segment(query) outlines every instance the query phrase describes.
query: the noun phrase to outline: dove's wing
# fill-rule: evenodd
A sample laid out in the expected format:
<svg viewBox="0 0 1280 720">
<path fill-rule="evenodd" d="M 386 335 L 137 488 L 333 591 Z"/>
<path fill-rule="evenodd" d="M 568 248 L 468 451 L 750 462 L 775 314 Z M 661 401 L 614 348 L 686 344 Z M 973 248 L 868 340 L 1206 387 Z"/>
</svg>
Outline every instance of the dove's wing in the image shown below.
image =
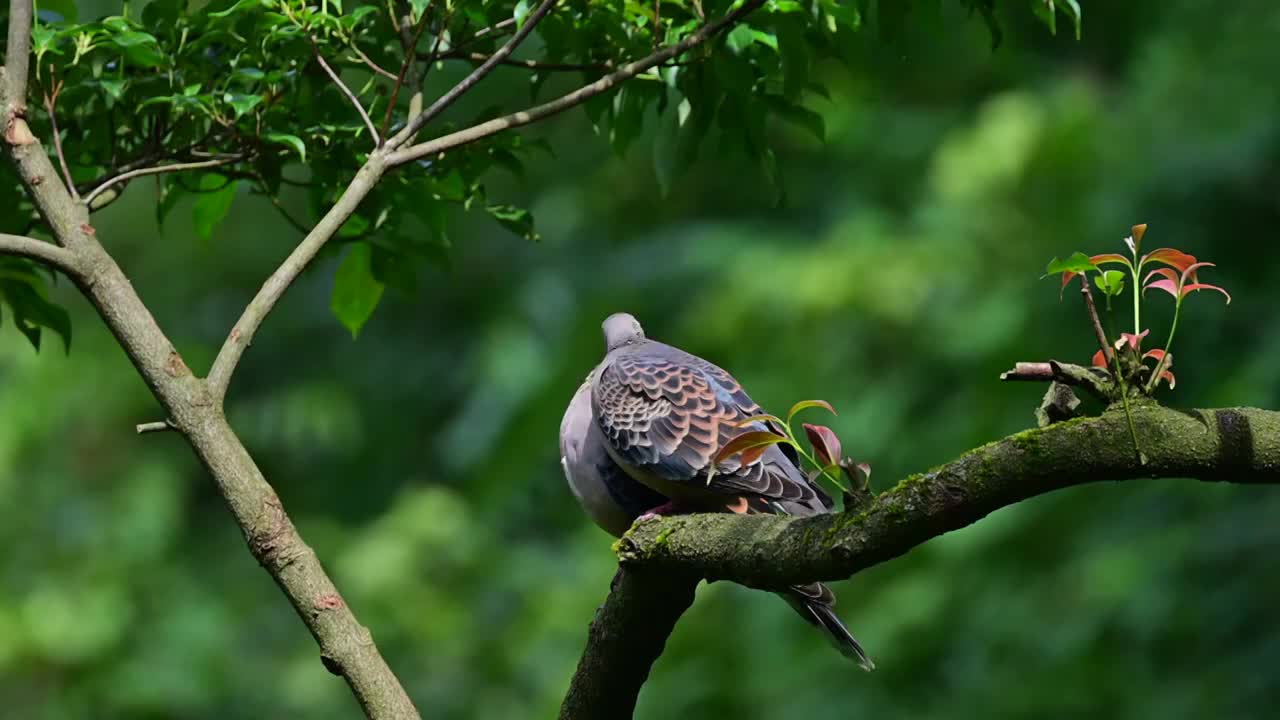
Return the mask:
<svg viewBox="0 0 1280 720">
<path fill-rule="evenodd" d="M 597 525 L 614 536 L 621 536 L 639 515 L 666 502 L 667 498 L 630 477 L 608 455 L 593 417 L 591 405 L 591 384 L 587 382 L 581 385 L 566 410 L 560 429 L 561 463 L 570 488 L 584 510 Z"/>
<path fill-rule="evenodd" d="M 739 427 L 740 422 L 762 411 L 726 371 L 704 360 L 662 343 L 647 342 L 614 351 L 599 370 L 593 386 L 592 404 L 602 436 L 621 462 L 666 481 L 701 486 L 718 493 L 756 495 L 769 501 L 796 504 L 817 513 L 830 506 L 830 498 L 807 479 L 794 462 L 777 446 L 770 447 L 761 455 L 744 464 L 741 454 L 719 464 L 708 483 L 707 475 L 714 456 L 731 439 L 747 431 L 767 429 L 761 422 Z"/>
</svg>

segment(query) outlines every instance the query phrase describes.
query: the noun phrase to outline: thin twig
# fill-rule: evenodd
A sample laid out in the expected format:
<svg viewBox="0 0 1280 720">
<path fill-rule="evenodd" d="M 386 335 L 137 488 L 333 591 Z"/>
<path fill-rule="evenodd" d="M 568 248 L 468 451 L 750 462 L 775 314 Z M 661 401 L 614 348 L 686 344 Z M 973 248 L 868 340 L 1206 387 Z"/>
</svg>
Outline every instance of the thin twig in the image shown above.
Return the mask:
<svg viewBox="0 0 1280 720">
<path fill-rule="evenodd" d="M 533 30 L 536 26 L 554 7 L 559 0 L 543 0 L 538 6 L 528 14 L 523 23 L 506 43 L 487 60 L 461 81 L 431 104 L 421 113 L 410 119 L 405 128 L 389 141 L 389 145 L 394 149 L 399 147 L 416 134 L 423 126 L 450 106 L 478 83 L 517 48 Z"/>
<path fill-rule="evenodd" d="M 507 129 L 529 124 L 576 106 L 591 98 L 607 91 L 619 84 L 693 48 L 700 45 L 732 25 L 763 4 L 765 0 L 749 0 L 736 10 L 705 26 L 681 41 L 637 61 L 625 65 L 613 73 L 547 103 L 501 117 L 418 144 L 396 150 L 388 156 L 389 165 L 395 166 L 471 143 Z"/>
<path fill-rule="evenodd" d="M 516 22 L 514 18 L 509 18 L 493 25 L 479 30 L 469 38 L 455 44 L 451 44 L 450 51 L 457 51 L 465 49 L 485 40 L 498 33 L 502 33 L 515 26 Z"/>
<path fill-rule="evenodd" d="M 388 131 L 393 113 L 398 99 L 399 92 L 404 83 L 407 74 L 415 59 L 417 44 L 427 24 L 429 15 L 432 5 L 429 1 L 424 8 L 418 24 L 411 38 L 406 41 L 402 39 L 405 54 L 398 75 L 394 77 L 395 81 L 384 116 L 382 126 L 382 132 L 384 136 Z M 437 34 L 437 44 L 443 33 L 443 32 Z"/>
<path fill-rule="evenodd" d="M 364 64 L 377 74 L 392 80 L 396 80 L 397 76 L 381 67 L 370 58 L 354 44 L 350 48 Z"/>
<path fill-rule="evenodd" d="M 53 142 L 57 159 L 70 195 L 74 201 L 79 201 L 79 196 L 64 153 L 56 120 L 56 114 L 55 110 L 58 97 L 63 86 L 63 82 L 53 79 L 54 68 L 52 63 L 49 68 L 51 81 L 53 85 L 51 92 L 45 94 L 44 103 L 50 122 Z"/>
<path fill-rule="evenodd" d="M 138 424 L 135 429 L 138 434 L 143 434 L 168 431 L 176 429 L 171 421 L 165 420 Z"/>
<path fill-rule="evenodd" d="M 1082 278 L 1082 286 L 1081 290 L 1094 333 L 1108 365 L 1112 364 L 1114 357 L 1114 353 L 1105 333 L 1091 293 L 1085 278 Z"/>
<path fill-rule="evenodd" d="M 140 168 L 128 171 L 107 180 L 91 191 L 84 199 L 84 204 L 92 208 L 94 199 L 111 187 L 141 176 L 179 172 L 223 166 L 237 162 L 245 158 L 242 154 L 195 162 L 178 163 Z"/>
<path fill-rule="evenodd" d="M 285 292 L 352 214 L 377 183 L 386 169 L 385 148 L 374 151 L 336 202 L 273 273 L 245 309 L 229 333 L 213 363 L 207 379 L 210 392 L 215 402 L 221 404 L 235 370 L 261 324 Z"/>
<path fill-rule="evenodd" d="M 1134 448 L 1140 464 L 1145 464 L 1146 457 L 1141 448 L 1132 416 L 1124 374 L 1117 356 L 1113 350 L 1107 338 L 1099 317 L 1086 277 L 1081 277 L 1081 290 L 1094 331 L 1109 366 L 1113 369 L 1126 417 Z"/>
<path fill-rule="evenodd" d="M 356 109 L 371 135 L 377 148 L 383 144 L 381 137 L 361 102 L 350 89 L 333 70 L 321 54 L 318 46 L 313 39 L 311 41 L 315 57 L 322 68 Z"/>
<path fill-rule="evenodd" d="M 76 256 L 70 251 L 62 247 L 33 238 L 18 235 L 0 234 L 0 255 L 10 255 L 23 257 L 42 262 L 58 269 L 70 276 L 75 277 L 78 273 L 78 264 Z"/>
<path fill-rule="evenodd" d="M 612 70 L 616 66 L 610 61 L 590 63 L 564 63 L 508 58 L 501 61 L 501 65 L 540 71 L 567 71 Z M 485 62 L 492 56 L 482 53 L 451 50 L 439 54 L 436 59 L 447 59 L 464 60 L 472 62 Z M 431 56 L 419 54 L 419 59 L 426 59 Z"/>
</svg>

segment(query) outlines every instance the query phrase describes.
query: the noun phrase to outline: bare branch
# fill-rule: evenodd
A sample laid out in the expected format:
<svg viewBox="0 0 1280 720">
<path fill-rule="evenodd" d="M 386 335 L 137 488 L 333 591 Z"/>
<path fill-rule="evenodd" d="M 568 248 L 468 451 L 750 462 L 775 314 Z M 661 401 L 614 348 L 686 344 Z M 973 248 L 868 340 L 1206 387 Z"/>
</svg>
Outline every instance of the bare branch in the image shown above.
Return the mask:
<svg viewBox="0 0 1280 720">
<path fill-rule="evenodd" d="M 1113 402 L 1114 396 L 1108 374 L 1100 370 L 1051 360 L 1047 362 L 1018 362 L 1012 370 L 1002 373 L 998 378 L 1003 381 L 1038 381 L 1043 382 L 1056 381 L 1064 384 L 1083 388 L 1105 402 Z"/>
<path fill-rule="evenodd" d="M 640 689 L 648 677 L 652 665 L 662 653 L 666 642 L 680 617 L 692 604 L 699 578 L 695 576 L 658 572 L 643 567 L 623 566 L 614 577 L 609 595 L 590 625 L 587 645 L 573 678 L 560 712 L 560 720 L 618 720 L 632 717 Z"/>
<path fill-rule="evenodd" d="M 235 369 L 261 324 L 284 293 L 352 214 L 385 172 L 386 164 L 382 151 L 374 151 L 338 200 L 267 280 L 236 322 L 215 359 L 208 377 L 210 390 L 216 403 L 221 404 Z"/>
<path fill-rule="evenodd" d="M 60 270 L 71 277 L 79 276 L 79 271 L 77 259 L 74 254 L 62 247 L 36 239 L 17 235 L 0 234 L 0 255 L 14 255 L 42 262 Z"/>
<path fill-rule="evenodd" d="M 388 143 L 392 149 L 399 147 L 417 133 L 423 126 L 450 106 L 479 82 L 516 49 L 532 31 L 537 24 L 553 9 L 558 0 L 544 0 L 526 16 L 523 23 L 506 43 L 469 75 L 427 107 L 424 111 L 411 118 L 407 125 L 394 137 Z"/>
<path fill-rule="evenodd" d="M 613 73 L 561 97 L 538 106 L 479 124 L 435 139 L 393 151 L 388 158 L 390 165 L 395 166 L 471 143 L 510 128 L 526 125 L 571 108 L 687 51 L 707 41 L 721 31 L 731 26 L 762 5 L 765 0 L 749 0 L 740 7 L 719 20 L 705 26 L 680 42 L 667 47 L 644 58 L 626 65 Z"/>
<path fill-rule="evenodd" d="M 491 26 L 479 30 L 472 36 L 456 44 L 452 44 L 450 50 L 453 51 L 461 50 L 472 46 L 494 35 L 502 34 L 517 24 L 514 18 L 508 18 Z"/>
<path fill-rule="evenodd" d="M 236 155 L 203 161 L 178 163 L 139 168 L 122 173 L 105 181 L 92 190 L 84 199 L 84 203 L 92 209 L 99 209 L 93 205 L 95 199 L 113 186 L 126 182 L 137 177 L 157 174 L 181 172 L 223 166 L 245 159 L 243 155 Z"/>
<path fill-rule="evenodd" d="M 315 57 L 322 68 L 355 108 L 369 131 L 377 148 L 383 144 L 381 137 L 368 114 L 359 100 L 350 89 L 333 70 L 324 58 L 313 38 L 312 45 Z"/>
<path fill-rule="evenodd" d="M 33 5 L 31 0 L 9 0 L 9 23 L 7 31 L 7 42 L 4 69 L 4 102 L 6 106 L 6 114 L 12 113 L 20 116 L 25 113 L 26 105 L 25 100 L 28 76 L 31 32 L 33 21 Z M 6 135 L 13 118 L 5 117 Z"/>
<path fill-rule="evenodd" d="M 545 62 L 533 60 L 506 58 L 500 64 L 506 66 L 521 68 L 537 71 L 565 72 L 594 70 L 598 71 L 615 69 L 613 63 L 609 62 L 581 63 L 565 63 Z M 435 57 L 439 59 L 451 59 L 482 63 L 488 61 L 492 56 L 481 53 L 455 50 L 444 52 Z M 419 59 L 427 59 L 433 56 L 425 54 L 419 54 Z"/>
</svg>

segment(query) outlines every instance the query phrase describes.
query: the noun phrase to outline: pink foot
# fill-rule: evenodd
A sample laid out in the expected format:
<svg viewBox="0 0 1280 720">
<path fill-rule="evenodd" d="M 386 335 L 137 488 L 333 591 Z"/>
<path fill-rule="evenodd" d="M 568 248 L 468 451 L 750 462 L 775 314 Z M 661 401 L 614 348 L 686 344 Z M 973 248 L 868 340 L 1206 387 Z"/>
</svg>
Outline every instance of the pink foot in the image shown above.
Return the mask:
<svg viewBox="0 0 1280 720">
<path fill-rule="evenodd" d="M 675 514 L 677 510 L 675 501 L 669 501 L 661 505 L 653 508 L 638 517 L 636 522 L 645 521 L 651 519 L 655 519 L 668 514 Z"/>
</svg>

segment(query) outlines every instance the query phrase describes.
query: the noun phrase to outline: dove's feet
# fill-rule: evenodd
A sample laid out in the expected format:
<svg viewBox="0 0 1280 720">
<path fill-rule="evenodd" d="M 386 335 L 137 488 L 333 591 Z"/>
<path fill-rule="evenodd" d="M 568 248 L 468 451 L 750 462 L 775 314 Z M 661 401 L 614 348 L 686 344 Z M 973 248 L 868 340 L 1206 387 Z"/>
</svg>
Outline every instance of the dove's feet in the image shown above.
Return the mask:
<svg viewBox="0 0 1280 720">
<path fill-rule="evenodd" d="M 665 515 L 677 514 L 682 511 L 677 506 L 675 501 L 669 501 L 659 506 L 654 507 L 637 518 L 636 522 L 659 518 Z"/>
</svg>

